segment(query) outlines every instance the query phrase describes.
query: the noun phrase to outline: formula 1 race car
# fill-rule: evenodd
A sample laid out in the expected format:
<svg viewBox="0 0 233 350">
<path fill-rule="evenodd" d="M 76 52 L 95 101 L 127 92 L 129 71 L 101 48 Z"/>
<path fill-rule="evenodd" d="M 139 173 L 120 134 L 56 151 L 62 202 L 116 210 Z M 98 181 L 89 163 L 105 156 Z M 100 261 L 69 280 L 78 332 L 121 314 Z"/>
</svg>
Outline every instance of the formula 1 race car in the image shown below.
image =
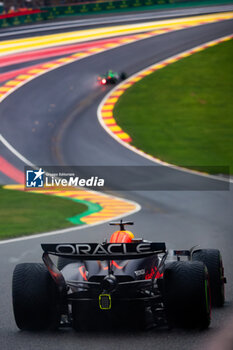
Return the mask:
<svg viewBox="0 0 233 350">
<path fill-rule="evenodd" d="M 122 73 L 113 72 L 112 70 L 108 70 L 106 73 L 101 76 L 98 77 L 98 81 L 101 85 L 112 84 L 116 84 L 121 81 L 127 78 L 126 73 L 122 72 Z"/>
<path fill-rule="evenodd" d="M 24 263 L 16 266 L 13 275 L 13 306 L 16 323 L 19 328 L 28 330 L 55 329 L 61 326 L 71 326 L 77 330 L 104 328 L 122 326 L 127 329 L 131 326 L 148 328 L 152 326 L 164 326 L 193 327 L 201 329 L 209 327 L 211 312 L 211 304 L 222 307 L 224 303 L 224 285 L 226 281 L 220 252 L 216 249 L 167 250 L 165 243 L 151 242 L 140 239 L 135 239 L 132 232 L 125 230 L 125 225 L 132 225 L 132 222 L 121 222 L 109 224 L 114 225 L 120 225 L 120 230 L 113 233 L 109 242 L 99 243 L 70 243 L 42 244 L 44 264 L 34 263 Z M 49 254 L 58 256 L 58 263 L 56 267 Z"/>
</svg>

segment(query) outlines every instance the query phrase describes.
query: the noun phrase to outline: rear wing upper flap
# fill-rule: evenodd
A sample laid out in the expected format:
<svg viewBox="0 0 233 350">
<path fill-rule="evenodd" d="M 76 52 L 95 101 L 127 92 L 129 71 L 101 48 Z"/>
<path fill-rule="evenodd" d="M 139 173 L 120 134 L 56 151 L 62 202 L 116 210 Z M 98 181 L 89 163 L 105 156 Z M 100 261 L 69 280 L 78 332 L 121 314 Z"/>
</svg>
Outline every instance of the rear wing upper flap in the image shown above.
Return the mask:
<svg viewBox="0 0 233 350">
<path fill-rule="evenodd" d="M 83 260 L 110 260 L 114 259 L 118 260 L 133 259 L 141 258 L 150 256 L 154 254 L 165 253 L 166 251 L 166 247 L 165 243 L 151 242 L 142 241 L 138 243 L 105 243 L 101 244 L 97 243 L 68 243 L 46 244 L 41 244 L 42 248 L 46 253 L 58 256 L 75 258 Z"/>
</svg>

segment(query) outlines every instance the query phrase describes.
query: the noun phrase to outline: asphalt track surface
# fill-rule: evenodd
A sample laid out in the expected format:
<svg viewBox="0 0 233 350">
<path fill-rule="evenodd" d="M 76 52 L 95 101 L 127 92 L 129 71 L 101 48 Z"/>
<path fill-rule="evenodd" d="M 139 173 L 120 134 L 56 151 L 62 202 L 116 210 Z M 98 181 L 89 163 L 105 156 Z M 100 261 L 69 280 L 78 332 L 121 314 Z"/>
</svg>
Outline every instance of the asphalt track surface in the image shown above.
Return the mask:
<svg viewBox="0 0 233 350">
<path fill-rule="evenodd" d="M 170 33 L 108 51 L 59 68 L 28 83 L 2 102 L 0 109 L 1 113 L 0 128 L 3 135 L 16 149 L 35 164 L 102 165 L 150 165 L 149 161 L 131 152 L 116 142 L 102 129 L 97 120 L 96 108 L 109 88 L 98 88 L 95 82 L 98 74 L 109 68 L 126 71 L 129 75 L 151 64 L 210 40 L 232 33 L 233 21 L 231 20 Z M 189 248 L 197 244 L 204 247 L 219 248 L 223 256 L 228 283 L 226 290 L 227 303 L 224 309 L 214 309 L 211 327 L 208 331 L 152 330 L 141 332 L 114 330 L 110 332 L 75 333 L 71 330 L 65 329 L 55 333 L 39 333 L 19 332 L 14 322 L 11 305 L 11 277 L 15 264 L 23 262 L 39 262 L 41 258 L 40 242 L 93 241 L 101 241 L 113 231 L 105 224 L 65 234 L 0 245 L 0 274 L 1 286 L 0 307 L 1 311 L 0 326 L 1 348 L 6 349 L 169 349 L 199 349 L 217 330 L 221 329 L 227 316 L 231 313 L 233 297 L 232 223 L 233 196 L 231 187 L 230 191 L 169 191 L 123 192 L 118 194 L 139 202 L 143 209 L 129 218 L 136 222 L 134 230 L 136 236 L 166 242 L 169 248 Z M 1 154 L 19 168 L 23 169 L 22 163 L 1 146 Z M 167 179 L 168 183 L 176 180 L 170 174 Z"/>
</svg>

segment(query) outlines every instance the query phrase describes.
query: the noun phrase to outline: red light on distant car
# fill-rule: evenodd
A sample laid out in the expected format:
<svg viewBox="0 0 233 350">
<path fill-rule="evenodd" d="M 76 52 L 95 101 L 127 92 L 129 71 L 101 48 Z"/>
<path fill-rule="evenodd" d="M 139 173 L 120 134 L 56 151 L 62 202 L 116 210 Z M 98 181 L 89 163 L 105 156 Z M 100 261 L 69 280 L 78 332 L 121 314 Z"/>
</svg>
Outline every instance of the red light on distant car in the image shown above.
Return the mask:
<svg viewBox="0 0 233 350">
<path fill-rule="evenodd" d="M 102 81 L 101 81 L 104 86 L 106 83 L 106 79 L 102 79 Z"/>
</svg>

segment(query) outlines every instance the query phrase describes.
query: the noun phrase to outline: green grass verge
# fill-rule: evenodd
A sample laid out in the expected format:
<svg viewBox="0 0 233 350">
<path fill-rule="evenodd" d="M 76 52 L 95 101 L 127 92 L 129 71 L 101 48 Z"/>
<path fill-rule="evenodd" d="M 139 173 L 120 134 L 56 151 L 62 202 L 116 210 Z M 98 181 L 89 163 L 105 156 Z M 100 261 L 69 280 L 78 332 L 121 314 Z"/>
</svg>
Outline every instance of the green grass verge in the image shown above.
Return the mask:
<svg viewBox="0 0 233 350">
<path fill-rule="evenodd" d="M 230 173 L 233 174 L 233 119 L 232 115 L 233 107 L 233 67 L 232 63 L 233 51 L 233 40 L 226 42 L 210 48 L 174 63 L 146 77 L 126 91 L 119 100 L 115 107 L 114 112 L 117 122 L 133 139 L 133 144 L 146 152 L 172 164 L 203 170 L 202 165 L 210 173 L 220 172 L 214 167 L 223 165 L 230 166 Z"/>
<path fill-rule="evenodd" d="M 74 225 L 66 219 L 72 216 L 74 216 L 87 210 L 87 206 L 81 203 L 74 202 L 74 201 L 44 194 L 28 193 L 20 191 L 3 189 L 0 186 L 0 239 L 8 238 L 48 231 L 70 227 Z"/>
</svg>

